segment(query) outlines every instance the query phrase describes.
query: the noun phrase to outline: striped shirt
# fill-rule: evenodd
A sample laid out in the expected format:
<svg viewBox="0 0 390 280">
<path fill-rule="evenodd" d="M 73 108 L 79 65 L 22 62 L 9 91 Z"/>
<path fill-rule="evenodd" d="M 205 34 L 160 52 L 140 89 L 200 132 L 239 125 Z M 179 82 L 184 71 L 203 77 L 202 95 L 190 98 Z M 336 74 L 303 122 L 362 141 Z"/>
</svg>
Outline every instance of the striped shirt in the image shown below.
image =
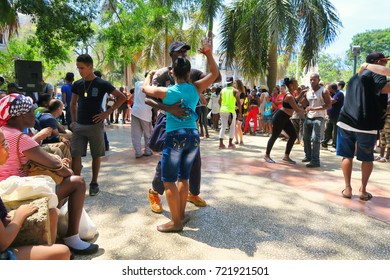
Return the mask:
<svg viewBox="0 0 390 280">
<path fill-rule="evenodd" d="M 5 138 L 9 144 L 9 157 L 6 163 L 2 166 L 0 166 L 0 181 L 4 180 L 11 176 L 20 176 L 22 177 L 27 176 L 27 173 L 20 170 L 20 167 L 17 148 L 17 144 L 18 138 L 21 133 L 19 130 L 5 126 L 1 128 L 4 134 Z M 23 152 L 29 150 L 38 146 L 39 144 L 35 141 L 28 135 L 24 134 L 20 139 L 19 149 L 21 161 L 24 164 L 28 162 L 28 158 L 24 156 Z"/>
</svg>

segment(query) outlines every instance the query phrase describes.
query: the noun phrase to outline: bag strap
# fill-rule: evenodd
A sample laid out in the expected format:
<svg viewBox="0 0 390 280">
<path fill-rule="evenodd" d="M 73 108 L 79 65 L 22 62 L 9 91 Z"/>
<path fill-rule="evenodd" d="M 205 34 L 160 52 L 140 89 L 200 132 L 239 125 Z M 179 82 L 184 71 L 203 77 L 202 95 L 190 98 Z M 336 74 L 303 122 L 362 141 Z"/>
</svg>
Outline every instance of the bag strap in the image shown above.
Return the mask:
<svg viewBox="0 0 390 280">
<path fill-rule="evenodd" d="M 17 148 L 17 155 L 19 163 L 19 170 L 21 170 L 25 171 L 27 167 L 27 164 L 22 164 L 22 162 L 20 154 L 20 143 L 21 137 L 22 137 L 24 133 L 22 133 L 24 132 L 20 133 L 17 139 L 16 150 Z"/>
<path fill-rule="evenodd" d="M 56 172 L 61 170 L 64 166 L 64 163 L 61 161 L 63 160 L 57 160 L 61 163 L 61 167 L 57 168 L 51 168 L 47 166 L 41 164 L 37 162 L 29 160 L 30 161 L 25 164 L 23 164 L 21 159 L 19 147 L 20 147 L 20 140 L 24 133 L 22 133 L 18 136 L 16 148 L 17 148 L 17 154 L 19 162 L 19 169 L 24 171 L 28 170 L 29 166 L 29 164 L 33 162 L 34 165 L 42 168 Z M 47 154 L 51 155 L 50 153 Z"/>
</svg>

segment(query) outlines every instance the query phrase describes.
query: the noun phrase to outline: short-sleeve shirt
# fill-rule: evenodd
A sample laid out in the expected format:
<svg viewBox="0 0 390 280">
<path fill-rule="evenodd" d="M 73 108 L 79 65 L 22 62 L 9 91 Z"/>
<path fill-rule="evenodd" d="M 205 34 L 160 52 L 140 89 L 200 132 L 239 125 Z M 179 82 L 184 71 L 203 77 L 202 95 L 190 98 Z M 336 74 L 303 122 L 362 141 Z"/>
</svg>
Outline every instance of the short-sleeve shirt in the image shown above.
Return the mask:
<svg viewBox="0 0 390 280">
<path fill-rule="evenodd" d="M 337 119 L 340 113 L 342 107 L 344 103 L 344 94 L 343 92 L 338 90 L 335 94 L 334 93 L 333 99 L 337 101 L 331 105 L 333 106 L 329 109 L 327 111 L 329 118 L 333 120 Z"/>
<path fill-rule="evenodd" d="M 116 89 L 110 83 L 98 77 L 97 77 L 91 81 L 86 81 L 83 79 L 76 81 L 72 86 L 72 93 L 79 96 L 78 102 L 77 113 L 77 122 L 81 124 L 87 125 L 94 124 L 93 117 L 99 113 L 103 112 L 102 106 L 102 102 L 104 97 L 106 93 L 111 93 Z"/>
<path fill-rule="evenodd" d="M 183 120 L 179 120 L 178 118 L 171 114 L 167 112 L 167 117 L 166 132 L 173 131 L 182 128 L 197 128 L 196 122 L 197 118 L 195 111 L 199 100 L 199 95 L 194 85 L 190 83 L 181 83 L 169 87 L 165 99 L 164 97 L 163 103 L 167 105 L 172 105 L 181 100 L 183 100 L 183 106 L 191 109 L 193 113 L 191 114 Z"/>
<path fill-rule="evenodd" d="M 56 119 L 54 118 L 52 114 L 48 113 L 43 113 L 39 118 L 39 124 L 41 129 L 48 127 L 52 128 L 54 130 L 58 129 L 58 123 Z M 49 137 L 43 140 L 43 143 L 50 143 L 57 142 L 58 137 L 49 136 Z"/>
<path fill-rule="evenodd" d="M 66 105 L 69 106 L 70 106 L 72 95 L 72 85 L 70 84 L 66 84 L 61 87 L 61 92 L 66 94 Z"/>
<path fill-rule="evenodd" d="M 20 176 L 22 177 L 27 176 L 27 173 L 20 170 L 20 166 L 18 157 L 17 144 L 18 138 L 21 133 L 19 130 L 5 126 L 1 127 L 5 137 L 5 138 L 9 143 L 9 157 L 6 164 L 0 167 L 0 181 L 4 180 L 11 176 Z M 38 143 L 29 136 L 24 133 L 20 139 L 19 148 L 19 153 L 22 163 L 22 164 L 26 164 L 29 159 L 24 156 L 23 152 L 29 150 L 38 146 Z"/>
<path fill-rule="evenodd" d="M 361 76 L 355 75 L 351 77 L 348 83 L 348 91 L 345 96 L 344 105 L 341 110 L 339 118 L 339 121 L 355 129 L 366 131 L 371 130 L 379 130 L 383 128 L 384 122 L 384 118 L 387 108 L 387 94 L 381 94 L 381 91 L 387 83 L 386 77 L 372 72 L 366 69 Z"/>
</svg>

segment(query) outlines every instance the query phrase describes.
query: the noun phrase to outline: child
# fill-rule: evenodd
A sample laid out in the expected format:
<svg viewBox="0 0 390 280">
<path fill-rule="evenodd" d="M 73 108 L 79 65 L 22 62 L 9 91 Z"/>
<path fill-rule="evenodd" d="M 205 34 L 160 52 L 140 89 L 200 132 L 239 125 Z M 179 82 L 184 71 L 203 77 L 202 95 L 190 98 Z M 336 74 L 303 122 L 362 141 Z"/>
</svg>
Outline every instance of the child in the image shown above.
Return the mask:
<svg viewBox="0 0 390 280">
<path fill-rule="evenodd" d="M 69 260 L 71 255 L 68 247 L 62 244 L 44 245 L 38 245 L 20 246 L 12 248 L 10 246 L 16 237 L 26 218 L 30 216 L 38 210 L 37 206 L 30 204 L 21 205 L 15 212 L 13 219 L 10 220 L 3 202 L 0 197 L 0 260 Z M 3 133 L 0 128 L 0 164 L 5 163 L 8 157 L 8 146 Z"/>
<path fill-rule="evenodd" d="M 265 131 L 266 134 L 272 134 L 272 105 L 273 103 L 271 99 L 271 96 L 267 95 L 269 96 L 266 96 L 266 101 L 264 111 L 264 115 L 263 119 Z"/>
</svg>

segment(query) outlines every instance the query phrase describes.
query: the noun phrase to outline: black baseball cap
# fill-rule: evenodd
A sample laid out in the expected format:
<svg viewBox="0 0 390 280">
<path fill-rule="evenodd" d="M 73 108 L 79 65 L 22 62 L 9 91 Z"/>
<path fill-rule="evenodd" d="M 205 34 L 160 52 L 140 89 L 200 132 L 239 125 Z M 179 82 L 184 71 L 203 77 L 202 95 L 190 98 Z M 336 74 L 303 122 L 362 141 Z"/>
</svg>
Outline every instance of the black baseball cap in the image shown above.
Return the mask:
<svg viewBox="0 0 390 280">
<path fill-rule="evenodd" d="M 370 53 L 366 58 L 366 62 L 369 63 L 373 63 L 378 60 L 389 61 L 390 59 L 390 58 L 387 58 L 383 53 L 379 52 L 372 52 L 374 53 Z"/>
<path fill-rule="evenodd" d="M 176 41 L 172 43 L 169 48 L 169 54 L 173 53 L 172 52 L 181 50 L 183 48 L 187 49 L 185 50 L 190 50 L 191 47 L 188 45 L 180 41 Z"/>
<path fill-rule="evenodd" d="M 228 84 L 233 83 L 234 80 L 233 77 L 230 76 L 226 78 L 226 83 Z"/>
<path fill-rule="evenodd" d="M 16 83 L 9 83 L 7 86 L 8 89 L 13 88 L 20 90 L 23 90 L 23 87 L 20 86 Z"/>
</svg>

